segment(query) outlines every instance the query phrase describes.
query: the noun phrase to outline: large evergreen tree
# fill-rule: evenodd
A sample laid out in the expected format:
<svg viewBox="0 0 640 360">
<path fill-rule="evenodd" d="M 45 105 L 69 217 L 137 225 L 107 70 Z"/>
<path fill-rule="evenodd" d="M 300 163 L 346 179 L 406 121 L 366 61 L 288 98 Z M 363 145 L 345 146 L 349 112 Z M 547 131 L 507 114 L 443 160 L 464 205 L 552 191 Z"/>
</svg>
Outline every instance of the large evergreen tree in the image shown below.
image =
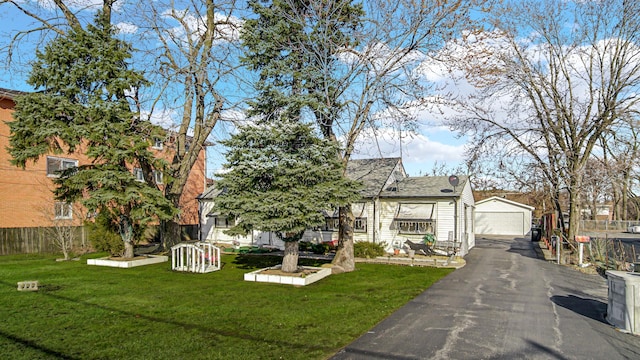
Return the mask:
<svg viewBox="0 0 640 360">
<path fill-rule="evenodd" d="M 224 142 L 228 149 L 225 167 L 228 171 L 222 174 L 217 186 L 224 190 L 213 205 L 216 211 L 237 219 L 236 225 L 229 230 L 230 234 L 246 234 L 253 229 L 272 232 L 285 242 L 285 254 L 281 270 L 287 272 L 296 272 L 298 259 L 298 243 L 306 229 L 325 223 L 323 211 L 347 204 L 358 199 L 359 184 L 342 176 L 342 165 L 335 155 L 338 151 L 334 142 L 320 138 L 314 134 L 311 126 L 295 121 L 279 120 L 243 127 L 240 132 Z"/>
<path fill-rule="evenodd" d="M 343 56 L 346 49 L 355 47 L 358 43 L 356 36 L 361 27 L 360 22 L 364 13 L 361 5 L 350 1 L 319 0 L 315 1 L 287 0 L 259 1 L 250 1 L 250 7 L 259 17 L 245 21 L 241 37 L 246 48 L 243 62 L 260 75 L 256 85 L 258 94 L 252 102 L 250 114 L 269 119 L 288 118 L 302 118 L 307 113 L 317 125 L 325 139 L 339 144 L 333 128 L 340 114 L 344 112 L 345 106 L 343 94 L 350 79 L 349 70 L 344 68 Z M 348 203 L 340 207 L 339 249 L 334 261 L 334 271 L 354 270 L 353 237 L 354 218 Z M 341 174 L 345 176 L 348 156 L 343 156 L 342 150 L 328 155 L 326 161 L 342 161 Z"/>
<path fill-rule="evenodd" d="M 165 164 L 150 152 L 150 140 L 161 129 L 140 119 L 136 96 L 138 88 L 147 84 L 141 73 L 130 69 L 131 46 L 115 37 L 108 13 L 98 12 L 94 25 L 88 25 L 86 30 L 78 26 L 49 43 L 42 52 L 38 51 L 28 82 L 38 91 L 16 98 L 15 121 L 11 122 L 10 152 L 15 165 L 24 167 L 28 161 L 37 161 L 44 154 L 82 152 L 91 159 L 91 163 L 63 171 L 54 181 L 57 186 L 54 194 L 58 200 L 69 202 L 81 200 L 88 210 L 108 213 L 117 226 L 125 245 L 125 257 L 133 257 L 134 226 L 158 220 L 171 218 L 177 211 L 157 187 L 136 180 L 130 168 L 134 166 L 144 168 L 148 177 L 152 168 L 162 170 Z"/>
</svg>

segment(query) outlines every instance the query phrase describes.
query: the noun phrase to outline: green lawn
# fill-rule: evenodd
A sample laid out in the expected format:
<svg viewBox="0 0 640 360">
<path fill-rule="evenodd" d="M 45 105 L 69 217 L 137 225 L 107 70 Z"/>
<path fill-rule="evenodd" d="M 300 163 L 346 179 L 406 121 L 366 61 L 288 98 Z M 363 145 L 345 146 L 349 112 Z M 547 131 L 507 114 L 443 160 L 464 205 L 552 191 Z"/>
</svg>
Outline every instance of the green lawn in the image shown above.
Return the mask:
<svg viewBox="0 0 640 360">
<path fill-rule="evenodd" d="M 452 270 L 388 265 L 358 264 L 355 272 L 331 276 L 313 284 L 303 287 L 243 281 L 243 274 L 258 268 L 279 263 L 281 259 L 269 257 L 224 255 L 222 271 L 205 274 L 171 272 L 169 263 L 122 269 L 86 265 L 86 261 L 56 262 L 54 256 L 0 256 L 0 349 L 2 359 L 321 359 L 329 357 Z M 17 281 L 38 280 L 41 288 L 36 292 L 17 292 Z M 318 265 L 301 261 L 305 265 Z"/>
</svg>

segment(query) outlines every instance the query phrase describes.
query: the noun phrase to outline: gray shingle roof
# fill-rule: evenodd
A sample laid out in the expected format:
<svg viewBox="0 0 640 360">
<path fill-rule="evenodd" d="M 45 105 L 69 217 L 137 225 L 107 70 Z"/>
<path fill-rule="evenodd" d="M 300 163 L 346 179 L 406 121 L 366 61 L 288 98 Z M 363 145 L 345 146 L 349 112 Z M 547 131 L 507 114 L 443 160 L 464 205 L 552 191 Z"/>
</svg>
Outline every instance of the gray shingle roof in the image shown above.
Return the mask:
<svg viewBox="0 0 640 360">
<path fill-rule="evenodd" d="M 364 188 L 361 192 L 362 196 L 366 198 L 376 197 L 384 188 L 387 181 L 392 174 L 399 179 L 406 177 L 400 158 L 380 158 L 378 159 L 360 159 L 350 160 L 347 166 L 346 175 L 353 180 L 360 181 L 364 184 Z"/>
<path fill-rule="evenodd" d="M 410 197 L 460 197 L 462 193 L 464 186 L 468 180 L 468 176 L 459 176 L 459 185 L 454 189 L 449 183 L 449 176 L 421 176 L 417 177 L 407 177 L 388 187 L 379 195 L 382 197 Z M 391 190 L 395 186 L 395 191 Z"/>
<path fill-rule="evenodd" d="M 214 199 L 223 191 L 219 189 L 218 189 L 215 184 L 214 185 L 205 190 L 203 193 L 198 196 L 197 195 L 197 199 L 210 199 L 208 200 Z"/>
<path fill-rule="evenodd" d="M 454 189 L 449 183 L 447 176 L 431 176 L 407 177 L 400 158 L 384 158 L 380 159 L 358 159 L 349 161 L 346 173 L 350 179 L 360 181 L 365 185 L 361 193 L 364 198 L 385 197 L 403 197 L 407 198 L 416 197 L 439 197 L 452 198 L 461 196 L 464 186 L 468 180 L 468 176 L 459 176 L 459 185 Z M 222 192 L 213 185 L 200 195 L 197 199 L 214 199 Z M 398 181 L 387 184 L 390 178 Z"/>
</svg>

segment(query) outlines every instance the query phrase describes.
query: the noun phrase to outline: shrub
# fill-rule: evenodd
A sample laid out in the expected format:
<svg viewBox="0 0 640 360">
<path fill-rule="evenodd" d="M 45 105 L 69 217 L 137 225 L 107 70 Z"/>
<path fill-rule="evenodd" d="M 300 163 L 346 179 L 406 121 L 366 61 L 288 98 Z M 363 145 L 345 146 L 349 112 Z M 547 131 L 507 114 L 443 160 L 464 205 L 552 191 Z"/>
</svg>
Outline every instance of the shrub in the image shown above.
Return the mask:
<svg viewBox="0 0 640 360">
<path fill-rule="evenodd" d="M 310 251 L 312 247 L 312 244 L 308 241 L 300 241 L 298 245 L 299 245 L 299 251 Z"/>
<path fill-rule="evenodd" d="M 88 230 L 88 238 L 96 251 L 102 251 L 109 252 L 111 256 L 122 256 L 124 253 L 124 244 L 117 227 L 116 222 L 111 219 L 107 213 L 99 213 L 93 222 L 87 221 L 85 224 Z M 153 229 L 135 224 L 133 229 L 134 243 L 135 244 L 144 239 L 149 239 L 153 237 L 151 233 Z"/>
<path fill-rule="evenodd" d="M 329 244 L 323 243 L 319 243 L 321 244 L 311 244 L 311 251 L 315 254 L 325 254 L 329 253 L 331 249 Z"/>
<path fill-rule="evenodd" d="M 122 256 L 124 252 L 124 244 L 121 237 L 112 224 L 107 215 L 100 214 L 96 217 L 94 222 L 87 222 L 86 226 L 88 230 L 88 238 L 95 250 L 108 252 L 112 256 Z"/>
<path fill-rule="evenodd" d="M 379 256 L 383 256 L 385 253 L 385 243 L 374 243 L 366 241 L 354 242 L 354 256 L 362 258 L 371 258 Z"/>
</svg>

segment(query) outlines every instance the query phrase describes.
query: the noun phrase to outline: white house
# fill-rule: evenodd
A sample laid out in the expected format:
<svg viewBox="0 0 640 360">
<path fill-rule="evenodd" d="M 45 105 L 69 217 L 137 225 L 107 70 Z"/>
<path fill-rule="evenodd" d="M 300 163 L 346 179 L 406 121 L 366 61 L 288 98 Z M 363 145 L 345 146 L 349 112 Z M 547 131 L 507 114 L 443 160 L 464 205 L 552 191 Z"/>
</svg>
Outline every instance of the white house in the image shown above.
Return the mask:
<svg viewBox="0 0 640 360">
<path fill-rule="evenodd" d="M 388 158 L 384 159 L 367 159 L 351 160 L 346 168 L 348 177 L 363 182 L 362 200 L 351 205 L 355 218 L 354 241 L 367 241 L 386 244 L 387 250 L 391 252 L 394 247 L 401 247 L 406 240 L 422 242 L 425 234 L 434 234 L 439 247 L 455 248 L 460 256 L 464 256 L 475 245 L 474 222 L 474 213 L 475 205 L 468 177 L 460 176 L 458 185 L 454 187 L 449 183 L 449 178 L 444 176 L 407 177 L 400 158 Z M 201 216 L 201 241 L 236 243 L 244 245 L 269 245 L 283 247 L 283 243 L 273 234 L 256 231 L 245 237 L 232 237 L 223 233 L 228 228 L 233 220 L 211 211 L 216 198 L 222 191 L 213 187 L 199 196 Z M 337 240 L 338 217 L 336 211 L 327 211 L 325 226 L 305 232 L 304 241 L 321 242 Z"/>
<path fill-rule="evenodd" d="M 525 236 L 531 229 L 533 207 L 499 197 L 494 196 L 477 202 L 476 205 L 476 215 L 475 213 L 476 225 L 475 232 L 479 234 Z"/>
</svg>

